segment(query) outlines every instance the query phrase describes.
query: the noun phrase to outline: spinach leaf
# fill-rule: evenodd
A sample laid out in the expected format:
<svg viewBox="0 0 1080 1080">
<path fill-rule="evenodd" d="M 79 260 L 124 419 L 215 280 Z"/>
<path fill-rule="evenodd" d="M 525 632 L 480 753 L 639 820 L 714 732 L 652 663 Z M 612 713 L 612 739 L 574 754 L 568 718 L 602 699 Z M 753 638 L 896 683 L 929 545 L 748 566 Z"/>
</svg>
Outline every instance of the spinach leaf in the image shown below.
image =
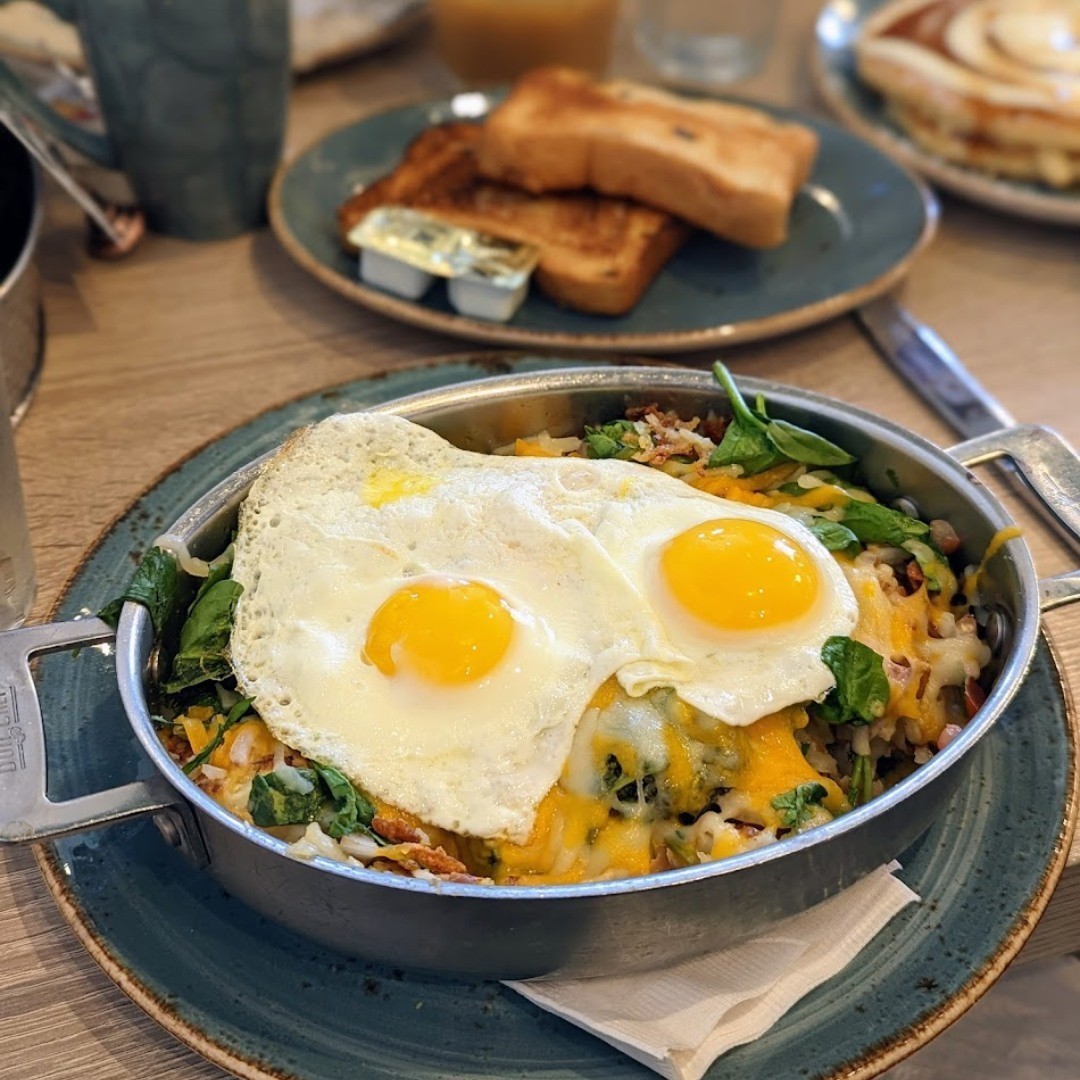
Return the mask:
<svg viewBox="0 0 1080 1080">
<path fill-rule="evenodd" d="M 694 844 L 684 829 L 678 828 L 666 836 L 664 842 L 668 849 L 680 865 L 690 865 L 698 862 L 698 853 Z"/>
<path fill-rule="evenodd" d="M 375 807 L 356 789 L 348 778 L 337 769 L 312 760 L 310 764 L 329 793 L 333 805 L 324 807 L 319 819 L 321 826 L 327 834 L 336 839 L 357 832 L 364 832 L 379 841 L 385 843 L 370 827 L 376 812 Z"/>
<path fill-rule="evenodd" d="M 851 464 L 856 459 L 839 447 L 820 436 L 783 420 L 772 420 L 767 416 L 763 396 L 758 396 L 756 410 L 749 407 L 724 364 L 716 362 L 712 373 L 729 398 L 733 415 L 720 444 L 710 457 L 708 466 L 741 465 L 745 475 L 753 475 L 782 462 L 791 461 L 820 466 Z"/>
<path fill-rule="evenodd" d="M 864 543 L 878 543 L 901 547 L 909 540 L 924 540 L 929 537 L 930 529 L 928 524 L 877 503 L 854 500 L 847 502 L 841 521 Z"/>
<path fill-rule="evenodd" d="M 224 721 L 208 744 L 197 754 L 190 759 L 182 768 L 185 774 L 190 774 L 196 768 L 208 760 L 214 751 L 223 742 L 226 732 L 249 712 L 252 704 L 250 699 L 241 699 L 230 710 Z"/>
<path fill-rule="evenodd" d="M 810 525 L 810 529 L 829 551 L 845 552 L 849 554 L 856 554 L 862 549 L 858 539 L 854 533 L 844 525 L 826 518 L 815 518 Z"/>
<path fill-rule="evenodd" d="M 733 419 L 726 428 L 722 441 L 712 453 L 708 461 L 709 468 L 739 464 L 745 476 L 755 475 L 785 461 L 785 457 L 772 444 L 764 431 L 747 427 Z"/>
<path fill-rule="evenodd" d="M 314 769 L 299 769 L 284 764 L 275 771 L 256 775 L 252 781 L 248 804 L 248 809 L 254 823 L 261 827 L 295 824 L 307 824 L 318 818 L 324 799 L 324 793 Z"/>
<path fill-rule="evenodd" d="M 708 462 L 709 467 L 740 465 L 744 475 L 751 475 L 761 472 L 787 459 L 771 442 L 766 433 L 767 423 L 750 409 L 726 367 L 718 361 L 713 368 L 714 376 L 728 396 L 733 415 L 724 433 L 723 439 L 711 455 Z"/>
<path fill-rule="evenodd" d="M 234 609 L 243 587 L 232 579 L 222 579 L 211 584 L 191 608 L 187 618 L 180 631 L 179 646 L 173 660 L 170 676 L 163 688 L 168 693 L 174 693 L 208 680 L 223 680 L 232 674 L 228 651 Z"/>
<path fill-rule="evenodd" d="M 771 806 L 779 812 L 781 821 L 784 826 L 797 829 L 804 825 L 814 814 L 814 807 L 820 805 L 829 792 L 820 782 L 811 781 L 799 785 L 793 789 L 772 799 Z"/>
<path fill-rule="evenodd" d="M 617 420 L 597 427 L 586 427 L 584 440 L 589 458 L 603 459 L 610 458 L 629 459 L 639 448 L 635 445 L 629 445 L 623 440 L 627 433 L 637 434 L 634 422 L 627 420 Z"/>
<path fill-rule="evenodd" d="M 607 754 L 605 761 L 604 773 L 601 778 L 601 787 L 604 792 L 608 792 L 612 790 L 620 780 L 624 774 L 620 763 L 617 757 L 613 754 Z"/>
<path fill-rule="evenodd" d="M 859 642 L 843 636 L 832 636 L 827 639 L 821 650 L 822 660 L 831 670 L 836 680 L 836 686 L 816 709 L 830 724 L 849 723 L 857 726 L 870 723 L 882 715 L 888 702 L 890 689 L 883 665 L 883 658 L 873 650 Z"/>
<path fill-rule="evenodd" d="M 222 555 L 210 568 L 208 575 L 201 584 L 189 608 L 189 612 L 217 582 L 229 578 L 232 570 L 234 547 L 230 544 Z"/>
<path fill-rule="evenodd" d="M 155 638 L 160 639 L 166 624 L 178 605 L 181 585 L 177 561 L 173 555 L 161 548 L 153 547 L 145 554 L 125 592 L 105 606 L 98 614 L 106 622 L 115 629 L 125 600 L 141 604 L 148 610 L 154 630 Z"/>
<path fill-rule="evenodd" d="M 874 779 L 874 772 L 871 759 L 868 755 L 855 755 L 848 791 L 848 800 L 852 807 L 856 807 L 869 801 L 872 796 L 872 787 Z"/>
<path fill-rule="evenodd" d="M 738 388 L 729 370 L 718 360 L 713 367 L 713 375 L 727 396 L 733 412 L 732 422 L 747 428 L 764 431 L 767 425 L 767 419 L 754 412 L 746 402 L 741 392 Z M 759 398 L 759 405 L 764 406 L 764 400 Z"/>
<path fill-rule="evenodd" d="M 850 464 L 856 460 L 852 455 L 836 445 L 816 434 L 783 420 L 771 420 L 765 431 L 773 444 L 787 459 L 811 465 L 824 466 L 836 466 Z"/>
</svg>

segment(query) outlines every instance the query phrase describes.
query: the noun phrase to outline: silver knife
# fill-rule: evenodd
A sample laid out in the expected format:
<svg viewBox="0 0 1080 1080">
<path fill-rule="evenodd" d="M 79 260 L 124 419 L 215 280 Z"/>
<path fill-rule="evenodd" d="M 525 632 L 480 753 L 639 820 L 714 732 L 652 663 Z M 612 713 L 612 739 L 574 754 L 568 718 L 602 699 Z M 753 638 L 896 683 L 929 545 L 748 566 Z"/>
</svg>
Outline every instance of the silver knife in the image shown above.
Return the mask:
<svg viewBox="0 0 1080 1080">
<path fill-rule="evenodd" d="M 974 377 L 940 337 L 888 295 L 856 308 L 855 317 L 875 347 L 908 384 L 960 435 L 966 439 L 1016 426 L 1016 420 Z M 995 463 L 1009 479 L 1011 488 L 1024 499 L 1074 552 L 1080 553 L 1080 541 L 1047 507 L 1006 458 Z"/>
</svg>

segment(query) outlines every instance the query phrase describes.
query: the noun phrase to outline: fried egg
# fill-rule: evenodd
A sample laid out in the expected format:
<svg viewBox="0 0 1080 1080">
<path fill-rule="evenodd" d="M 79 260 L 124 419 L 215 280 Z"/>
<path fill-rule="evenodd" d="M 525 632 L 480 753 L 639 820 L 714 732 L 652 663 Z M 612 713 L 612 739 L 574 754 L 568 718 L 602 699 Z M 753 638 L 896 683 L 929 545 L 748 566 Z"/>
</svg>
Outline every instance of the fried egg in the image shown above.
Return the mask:
<svg viewBox="0 0 1080 1080">
<path fill-rule="evenodd" d="M 276 737 L 305 755 L 337 767 L 370 794 L 436 826 L 466 835 L 525 842 L 540 804 L 564 771 L 579 722 L 597 690 L 613 674 L 633 697 L 658 686 L 673 687 L 686 702 L 727 724 L 747 724 L 784 706 L 821 697 L 834 683 L 819 654 L 825 638 L 854 628 L 857 606 L 839 565 L 810 532 L 783 514 L 732 503 L 630 461 L 490 456 L 462 451 L 427 430 L 396 417 L 361 413 L 331 418 L 296 435 L 263 470 L 241 509 L 233 576 L 243 586 L 230 642 L 238 682 Z"/>
<path fill-rule="evenodd" d="M 830 635 L 849 635 L 858 621 L 858 604 L 840 565 L 808 528 L 785 514 L 719 498 L 657 472 L 641 469 L 627 477 L 619 499 L 610 504 L 596 530 L 597 538 L 659 620 L 678 659 L 675 665 L 646 658 L 627 664 L 616 673 L 620 684 L 635 697 L 655 687 L 673 687 L 684 701 L 712 717 L 734 726 L 744 726 L 792 704 L 821 699 L 836 682 L 821 658 L 822 645 Z"/>
<path fill-rule="evenodd" d="M 243 585 L 231 639 L 232 661 L 240 684 L 276 737 L 310 757 L 334 765 L 371 794 L 434 825 L 463 834 L 525 840 L 538 806 L 563 769 L 578 721 L 596 689 L 623 664 L 644 654 L 678 662 L 584 521 L 594 489 L 576 489 L 584 462 L 499 458 L 460 451 L 427 430 L 394 417 L 355 414 L 335 417 L 299 434 L 265 467 L 242 507 L 232 576 Z"/>
</svg>

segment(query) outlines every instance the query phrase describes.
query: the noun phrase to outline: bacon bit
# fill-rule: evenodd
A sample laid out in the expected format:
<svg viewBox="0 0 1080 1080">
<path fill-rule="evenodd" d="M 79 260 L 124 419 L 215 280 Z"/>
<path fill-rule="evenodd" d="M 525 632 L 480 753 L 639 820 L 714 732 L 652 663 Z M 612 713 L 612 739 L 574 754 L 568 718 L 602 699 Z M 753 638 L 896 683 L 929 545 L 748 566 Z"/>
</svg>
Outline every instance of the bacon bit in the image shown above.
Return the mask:
<svg viewBox="0 0 1080 1080">
<path fill-rule="evenodd" d="M 905 565 L 904 572 L 912 593 L 917 592 L 924 584 L 925 578 L 920 566 L 916 560 L 912 559 Z"/>
<path fill-rule="evenodd" d="M 388 858 L 379 858 L 374 860 L 369 864 L 369 868 L 384 872 L 395 873 L 399 875 L 411 876 L 410 872 L 408 868 L 393 860 Z"/>
<path fill-rule="evenodd" d="M 699 433 L 713 441 L 718 445 L 722 440 L 729 422 L 726 417 L 719 417 L 711 413 L 702 420 L 698 429 Z"/>
<path fill-rule="evenodd" d="M 167 751 L 171 756 L 177 759 L 184 758 L 192 756 L 190 745 L 185 737 L 177 734 L 171 730 L 161 734 L 161 740 Z"/>
<path fill-rule="evenodd" d="M 662 411 L 656 402 L 641 406 L 636 406 L 627 408 L 625 415 L 626 420 L 635 421 L 646 418 L 649 414 L 663 415 Z"/>
<path fill-rule="evenodd" d="M 964 691 L 964 705 L 968 719 L 973 718 L 986 699 L 985 691 L 974 678 L 969 677 L 965 682 Z"/>
<path fill-rule="evenodd" d="M 446 875 L 446 880 L 455 883 L 470 884 L 491 883 L 492 879 L 478 876 L 467 873 L 454 872 Z"/>
<path fill-rule="evenodd" d="M 462 862 L 446 853 L 444 849 L 440 847 L 434 849 L 417 844 L 400 844 L 404 858 L 404 865 L 408 866 L 412 864 L 440 875 L 455 874 L 467 874 L 467 868 Z"/>
<path fill-rule="evenodd" d="M 372 829 L 387 840 L 395 844 L 418 843 L 422 840 L 420 833 L 414 828 L 403 821 L 385 817 L 381 815 L 376 815 L 371 822 Z"/>
<path fill-rule="evenodd" d="M 946 724 L 937 739 L 936 745 L 939 750 L 944 750 L 948 744 L 960 734 L 962 729 L 959 725 L 953 724 Z"/>
<path fill-rule="evenodd" d="M 959 550 L 961 543 L 960 537 L 950 523 L 942 519 L 935 519 L 930 521 L 930 535 L 931 543 L 943 554 L 947 556 L 952 554 Z"/>
</svg>

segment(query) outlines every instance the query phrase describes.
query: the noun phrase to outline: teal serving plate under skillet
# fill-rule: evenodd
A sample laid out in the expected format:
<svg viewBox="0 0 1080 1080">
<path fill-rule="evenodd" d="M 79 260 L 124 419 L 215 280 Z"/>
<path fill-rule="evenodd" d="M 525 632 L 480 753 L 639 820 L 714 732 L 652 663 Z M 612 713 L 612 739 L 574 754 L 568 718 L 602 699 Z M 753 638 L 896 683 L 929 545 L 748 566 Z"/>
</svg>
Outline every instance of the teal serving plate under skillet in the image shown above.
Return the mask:
<svg viewBox="0 0 1080 1080">
<path fill-rule="evenodd" d="M 191 866 L 147 824 L 131 824 L 55 842 L 38 856 L 50 888 L 83 943 L 111 976 L 160 1023 L 205 1055 L 242 1076 L 321 1080 L 348 1075 L 489 1077 L 532 1074 L 553 1078 L 648 1075 L 645 1070 L 589 1036 L 549 1016 L 497 984 L 447 980 L 359 962 L 265 921 Z M 904 854 L 902 876 L 924 899 L 897 916 L 851 965 L 795 1008 L 762 1038 L 721 1058 L 709 1076 L 872 1076 L 923 1043 L 968 1007 L 999 975 L 1033 927 L 1064 864 L 1075 811 L 1074 736 L 1068 701 L 1051 654 L 1043 642 L 1016 699 L 971 752 L 971 767 L 928 832 Z M 362 380 L 266 413 L 195 454 L 152 488 L 107 532 L 72 580 L 55 615 L 65 617 L 92 612 L 125 585 L 135 556 L 184 508 L 243 463 L 278 444 L 293 429 L 337 410 L 369 407 L 398 396 L 493 373 L 488 359 L 459 361 Z M 56 801 L 153 772 L 122 713 L 110 660 L 90 649 L 77 661 L 54 655 L 41 660 L 40 695 L 45 717 L 64 717 L 49 725 L 49 796 Z M 501 364 L 518 374 L 569 364 L 521 357 Z"/>
</svg>

